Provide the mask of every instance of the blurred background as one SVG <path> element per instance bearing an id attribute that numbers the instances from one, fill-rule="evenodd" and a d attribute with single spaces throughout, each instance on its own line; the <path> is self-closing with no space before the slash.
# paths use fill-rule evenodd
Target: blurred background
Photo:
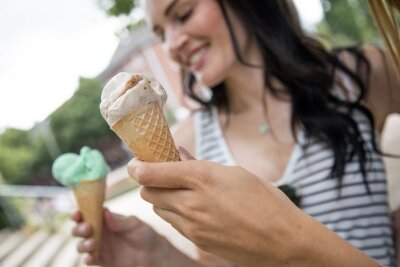
<path id="1" fill-rule="evenodd" d="M 143 13 L 132 0 L 90 0 L 82 1 L 42 0 L 0 1 L 0 30 L 2 38 L 0 45 L 0 189 L 0 266 L 11 267 L 84 266 L 75 249 L 76 241 L 70 237 L 71 222 L 67 218 L 75 206 L 71 192 L 56 182 L 51 175 L 51 164 L 60 153 L 73 152 L 78 153 L 82 146 L 87 145 L 102 151 L 112 169 L 107 181 L 107 205 L 114 211 L 126 214 L 135 214 L 172 239 L 175 244 L 191 256 L 195 253 L 190 244 L 152 214 L 150 207 L 140 199 L 136 189 L 137 185 L 127 177 L 125 166 L 132 156 L 101 117 L 98 107 L 102 88 L 109 79 L 120 71 L 149 73 L 156 77 L 166 88 L 169 98 L 164 112 L 170 126 L 189 115 L 191 105 L 182 94 L 178 68 L 171 62 L 160 43 L 145 24 Z M 305 30 L 318 38 L 329 48 L 365 43 L 383 46 L 365 0 L 296 0 L 296 4 Z M 387 122 L 382 139 L 384 151 L 400 154 L 400 117 L 394 114 Z M 395 159 L 385 159 L 389 170 L 389 184 L 392 209 L 400 204 L 400 161 Z"/>

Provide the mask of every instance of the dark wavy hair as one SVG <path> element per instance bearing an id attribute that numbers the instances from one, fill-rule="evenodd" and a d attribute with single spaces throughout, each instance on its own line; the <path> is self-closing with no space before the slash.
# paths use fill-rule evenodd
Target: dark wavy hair
<path id="1" fill-rule="evenodd" d="M 368 84 L 365 82 L 370 73 L 370 65 L 360 48 L 354 47 L 337 49 L 329 52 L 317 41 L 306 34 L 301 28 L 298 15 L 291 0 L 238 0 L 232 1 L 216 0 L 220 7 L 227 26 L 236 56 L 242 64 L 251 67 L 256 67 L 245 61 L 239 51 L 238 44 L 231 20 L 227 11 L 227 6 L 239 17 L 248 33 L 248 38 L 255 38 L 262 52 L 264 67 L 264 80 L 267 90 L 279 97 L 289 96 L 292 106 L 291 122 L 292 134 L 296 137 L 295 131 L 296 125 L 302 124 L 306 136 L 324 142 L 334 153 L 334 163 L 331 170 L 330 177 L 337 177 L 341 186 L 346 162 L 356 159 L 359 163 L 360 168 L 367 191 L 370 192 L 366 175 L 366 170 L 369 160 L 369 149 L 362 137 L 361 132 L 351 115 L 356 109 L 367 117 L 371 124 L 374 150 L 379 151 L 375 142 L 374 127 L 374 122 L 371 112 L 361 104 L 361 100 L 366 96 Z M 223 83 L 212 88 L 212 97 L 208 100 L 204 100 L 196 94 L 194 89 L 195 79 L 191 73 L 184 73 L 183 82 L 185 93 L 204 107 L 209 109 L 212 105 L 224 109 L 229 115 L 230 109 L 228 99 L 228 93 Z M 358 86 L 358 95 L 356 100 L 340 99 L 331 92 L 334 85 L 334 76 L 337 69 L 349 77 Z M 339 58 L 339 54 L 345 51 L 350 52 L 356 58 L 357 66 L 355 71 L 350 70 Z M 277 78 L 286 88 L 285 92 L 274 87 L 273 78 Z"/>

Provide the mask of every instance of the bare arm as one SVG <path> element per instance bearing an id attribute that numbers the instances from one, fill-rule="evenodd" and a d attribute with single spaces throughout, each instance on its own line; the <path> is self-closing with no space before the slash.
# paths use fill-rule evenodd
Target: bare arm
<path id="1" fill-rule="evenodd" d="M 234 267 L 238 266 L 236 265 L 231 262 L 224 259 L 220 257 L 200 249 L 198 249 L 199 262 L 209 267 Z"/>

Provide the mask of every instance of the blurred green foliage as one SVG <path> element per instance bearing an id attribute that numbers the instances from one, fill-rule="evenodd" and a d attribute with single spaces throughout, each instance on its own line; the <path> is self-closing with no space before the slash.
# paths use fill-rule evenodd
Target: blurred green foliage
<path id="1" fill-rule="evenodd" d="M 71 98 L 61 106 L 46 120 L 50 122 L 50 129 L 46 127 L 47 123 L 42 123 L 27 131 L 15 129 L 7 129 L 4 133 L 0 135 L 0 172 L 4 178 L 5 182 L 12 184 L 30 183 L 29 181 L 40 176 L 50 177 L 50 170 L 53 159 L 49 149 L 50 131 L 51 129 L 60 152 L 78 152 L 83 145 L 87 145 L 95 147 L 104 140 L 115 137 L 102 117 L 99 110 L 99 103 L 102 87 L 101 83 L 95 79 L 80 78 L 79 88 Z"/>
<path id="2" fill-rule="evenodd" d="M 35 153 L 29 138 L 29 133 L 30 132 L 11 128 L 6 130 L 0 137 L 0 170 L 6 181 L 10 183 L 17 183 L 21 181 L 24 177 L 28 176 L 31 171 L 34 161 L 34 155 Z"/>
<path id="3" fill-rule="evenodd" d="M 138 1 L 132 0 L 97 0 L 99 7 L 109 16 L 118 17 L 122 18 L 120 20 L 123 26 L 115 33 L 118 37 L 122 39 L 129 35 L 130 31 L 141 27 L 145 25 L 145 19 L 141 16 L 137 16 L 134 14 L 135 8 L 138 4 Z"/>
<path id="4" fill-rule="evenodd" d="M 50 118 L 50 124 L 61 151 L 71 151 L 78 152 L 82 145 L 94 146 L 103 140 L 115 136 L 111 131 L 105 121 L 102 117 L 99 108 L 102 86 L 100 82 L 94 79 L 90 79 L 80 78 L 79 88 L 72 97 L 54 112 Z"/>
<path id="5" fill-rule="evenodd" d="M 9 227 L 9 224 L 5 213 L 0 207 L 0 230 L 4 228 Z"/>
<path id="6" fill-rule="evenodd" d="M 324 19 L 318 26 L 318 31 L 324 42 L 326 44 L 330 47 L 346 46 L 364 43 L 369 43 L 380 44 L 381 40 L 375 26 L 367 1 L 363 0 L 321 0 L 321 3 L 324 9 Z"/>
<path id="7" fill-rule="evenodd" d="M 98 0 L 98 3 L 101 8 L 106 11 L 107 14 L 111 16 L 129 15 L 131 11 L 134 7 L 136 5 L 136 1 L 132 0 Z"/>
<path id="8" fill-rule="evenodd" d="M 25 221 L 15 202 L 15 198 L 5 198 L 1 196 L 0 197 L 0 230 L 7 227 L 10 228 L 15 228 L 13 229 L 19 228 L 24 225 Z"/>

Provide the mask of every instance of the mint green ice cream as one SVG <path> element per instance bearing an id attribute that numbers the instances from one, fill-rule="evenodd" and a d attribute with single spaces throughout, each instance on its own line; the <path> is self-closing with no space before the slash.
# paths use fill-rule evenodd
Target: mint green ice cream
<path id="1" fill-rule="evenodd" d="M 52 173 L 54 178 L 62 184 L 66 186 L 72 187 L 78 185 L 82 181 L 91 181 L 99 179 L 106 177 L 107 174 L 110 169 L 105 160 L 103 156 L 99 151 L 85 146 L 81 148 L 80 155 L 73 153 L 67 153 L 60 156 L 54 161 L 52 168 Z"/>

